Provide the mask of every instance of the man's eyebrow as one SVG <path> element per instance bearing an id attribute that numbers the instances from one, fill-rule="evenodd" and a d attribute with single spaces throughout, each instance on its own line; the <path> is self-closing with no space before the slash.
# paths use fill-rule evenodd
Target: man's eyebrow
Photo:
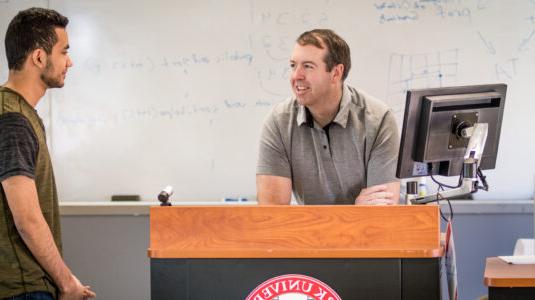
<path id="1" fill-rule="evenodd" d="M 304 61 L 300 63 L 305 64 L 309 63 L 308 64 L 318 65 L 313 61 Z M 293 60 L 290 60 L 290 63 L 297 63 Z"/>

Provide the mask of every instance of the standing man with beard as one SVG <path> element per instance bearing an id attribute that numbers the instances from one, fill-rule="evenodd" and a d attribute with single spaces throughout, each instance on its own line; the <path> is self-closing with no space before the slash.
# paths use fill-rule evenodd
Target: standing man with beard
<path id="1" fill-rule="evenodd" d="M 82 299 L 96 297 L 88 286 L 83 286 L 66 265 L 61 256 L 61 236 L 57 192 L 43 124 L 34 108 L 48 88 L 58 88 L 63 87 L 67 69 L 73 65 L 68 54 L 69 43 L 66 28 L 69 20 L 52 9 L 32 8 L 18 13 L 9 24 L 5 39 L 5 44 L 9 70 L 8 80 L 0 89 L 0 289 L 0 299 Z"/>
<path id="2" fill-rule="evenodd" d="M 259 204 L 290 204 L 292 189 L 298 204 L 396 204 L 399 200 L 399 182 L 395 175 L 399 145 L 398 130 L 392 113 L 386 105 L 360 90 L 348 86 L 345 82 L 351 65 L 350 50 L 346 42 L 331 30 L 317 29 L 300 34 L 290 59 L 291 76 L 290 80 L 294 96 L 275 106 L 265 122 L 261 135 L 257 168 L 257 196 Z"/>

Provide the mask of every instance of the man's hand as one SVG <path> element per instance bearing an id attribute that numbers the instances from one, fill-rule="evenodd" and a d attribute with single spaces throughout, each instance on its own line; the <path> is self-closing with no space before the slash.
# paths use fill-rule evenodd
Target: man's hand
<path id="1" fill-rule="evenodd" d="M 85 299 L 90 298 L 96 298 L 96 293 L 90 290 L 91 287 L 89 286 L 84 286 L 85 290 L 84 288 L 84 295 Z"/>
<path id="2" fill-rule="evenodd" d="M 387 184 L 377 185 L 362 189 L 359 195 L 355 200 L 355 204 L 378 205 L 390 205 L 397 204 L 399 200 L 399 196 L 393 193 L 391 187 L 392 183 Z M 400 183 L 396 183 L 399 186 Z M 399 193 L 399 187 L 398 187 L 398 191 Z"/>
<path id="3" fill-rule="evenodd" d="M 95 298 L 96 294 L 90 290 L 90 286 L 86 286 L 82 285 L 78 279 L 73 275 L 72 275 L 71 279 L 67 286 L 63 287 L 63 289 L 60 289 L 60 295 L 59 300 L 79 300 L 91 298 Z"/>

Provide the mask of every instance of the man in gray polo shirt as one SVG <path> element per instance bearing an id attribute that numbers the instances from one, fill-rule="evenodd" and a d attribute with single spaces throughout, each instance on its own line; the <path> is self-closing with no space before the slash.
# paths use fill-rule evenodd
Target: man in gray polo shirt
<path id="1" fill-rule="evenodd" d="M 292 89 L 294 96 L 275 106 L 266 120 L 261 135 L 257 168 L 257 195 L 259 204 L 290 204 L 292 190 L 299 204 L 396 204 L 399 200 L 399 182 L 395 176 L 395 171 L 399 146 L 398 130 L 392 113 L 385 104 L 361 91 L 348 86 L 344 82 L 351 66 L 349 45 L 332 30 L 317 29 L 303 33 L 298 39 L 290 59 Z"/>

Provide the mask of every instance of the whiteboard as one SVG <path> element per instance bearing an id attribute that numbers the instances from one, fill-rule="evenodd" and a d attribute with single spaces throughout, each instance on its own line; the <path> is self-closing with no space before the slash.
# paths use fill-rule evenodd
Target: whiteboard
<path id="1" fill-rule="evenodd" d="M 255 197 L 255 171 L 259 133 L 264 119 L 273 105 L 290 95 L 288 59 L 297 36 L 304 31 L 316 28 L 331 28 L 347 40 L 351 48 L 353 66 L 347 82 L 383 100 L 394 110 L 401 126 L 405 91 L 409 88 L 418 88 L 502 82 L 509 84 L 496 169 L 486 172 L 492 191 L 475 194 L 478 199 L 527 199 L 533 196 L 535 161 L 530 155 L 535 152 L 535 142 L 530 139 L 535 131 L 533 90 L 535 79 L 535 0 L 513 1 L 439 1 L 373 1 L 325 0 L 270 1 L 248 0 L 220 1 L 186 1 L 68 0 L 26 1 L 0 0 L 1 35 L 17 9 L 36 4 L 56 9 L 71 19 L 68 29 L 74 67 L 68 72 L 65 88 L 50 90 L 39 108 L 47 124 L 61 201 L 106 201 L 114 194 L 139 194 L 145 200 L 153 200 L 164 185 L 172 185 L 175 189 L 174 199 L 207 200 L 225 197 Z M 8 74 L 3 51 L 0 55 L 2 82 Z"/>

